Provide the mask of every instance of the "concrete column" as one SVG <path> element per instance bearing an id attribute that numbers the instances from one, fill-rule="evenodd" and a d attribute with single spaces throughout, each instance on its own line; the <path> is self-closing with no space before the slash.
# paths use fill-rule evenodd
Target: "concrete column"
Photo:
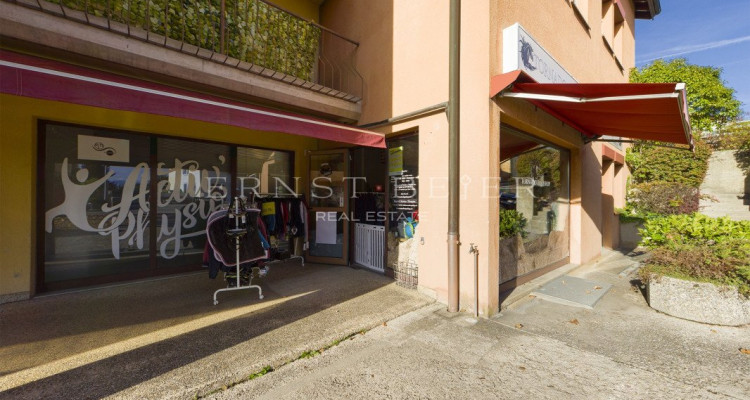
<path id="1" fill-rule="evenodd" d="M 497 213 L 492 213 L 497 194 L 484 188 L 486 179 L 498 174 L 499 166 L 497 160 L 499 148 L 497 143 L 498 127 L 491 117 L 491 101 L 488 97 L 489 89 L 489 79 L 487 67 L 489 63 L 490 29 L 488 16 L 490 5 L 490 0 L 462 1 L 461 56 L 461 92 L 460 201 L 460 236 L 462 244 L 459 248 L 460 256 L 460 282 L 459 291 L 460 309 L 470 311 L 474 310 L 474 279 L 479 279 L 479 309 L 481 314 L 497 309 L 497 289 L 490 289 L 493 272 L 498 262 L 491 261 L 492 253 L 491 248 L 496 246 L 497 236 L 490 237 L 497 224 Z M 469 253 L 470 243 L 475 243 L 479 252 L 479 272 L 476 278 L 474 272 L 474 255 Z M 493 142 L 492 149 L 487 148 Z"/>
<path id="2" fill-rule="evenodd" d="M 601 162 L 601 143 L 589 143 L 581 149 L 581 168 L 579 176 L 585 184 L 580 186 L 580 250 L 578 263 L 584 263 L 596 259 L 601 255 L 602 233 Z"/>
<path id="3" fill-rule="evenodd" d="M 615 232 L 614 209 L 615 163 L 610 160 L 603 160 L 602 164 L 601 187 L 602 185 L 601 198 L 601 202 L 602 214 L 601 218 L 602 230 L 602 246 L 609 248 L 617 248 L 617 236 Z"/>

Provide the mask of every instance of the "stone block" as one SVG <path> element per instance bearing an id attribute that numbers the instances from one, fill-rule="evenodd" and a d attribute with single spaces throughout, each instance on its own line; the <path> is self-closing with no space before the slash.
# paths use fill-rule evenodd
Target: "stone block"
<path id="1" fill-rule="evenodd" d="M 735 326 L 750 324 L 750 299 L 741 295 L 736 288 L 728 286 L 718 286 L 711 283 L 689 281 L 663 276 L 659 277 L 654 275 L 649 279 L 648 290 L 648 300 L 651 307 L 666 314 L 685 319 L 709 324 Z"/>

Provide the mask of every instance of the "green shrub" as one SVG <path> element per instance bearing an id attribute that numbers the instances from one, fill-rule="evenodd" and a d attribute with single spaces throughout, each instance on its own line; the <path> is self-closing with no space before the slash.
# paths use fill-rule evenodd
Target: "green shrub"
<path id="1" fill-rule="evenodd" d="M 514 237 L 519 233 L 522 237 L 526 237 L 527 233 L 524 229 L 527 223 L 526 219 L 522 214 L 515 210 L 511 210 L 501 209 L 499 215 L 499 233 L 500 238 Z"/>
<path id="2" fill-rule="evenodd" d="M 623 209 L 616 209 L 615 211 L 618 216 L 621 223 L 643 223 L 649 216 L 639 213 L 630 207 L 625 206 L 627 207 Z"/>
<path id="3" fill-rule="evenodd" d="M 653 251 L 646 266 L 639 271 L 641 279 L 646 281 L 653 275 L 659 276 L 664 275 L 680 279 L 707 282 L 722 285 L 736 286 L 741 294 L 750 297 L 750 239 L 737 239 L 731 238 L 724 241 L 711 244 L 707 242 L 702 244 L 684 243 L 677 244 L 671 247 L 659 247 Z"/>
<path id="4" fill-rule="evenodd" d="M 680 183 L 687 186 L 698 188 L 702 183 L 708 167 L 708 160 L 711 154 L 711 148 L 703 141 L 696 138 L 695 143 L 695 153 L 685 150 L 659 147 L 644 143 L 637 143 L 626 151 L 626 161 L 631 171 L 633 184 L 640 184 L 650 182 L 661 182 Z"/>
<path id="5" fill-rule="evenodd" d="M 697 245 L 719 243 L 732 239 L 750 240 L 750 221 L 733 221 L 725 217 L 713 218 L 697 213 L 689 215 L 674 215 L 648 219 L 640 231 L 642 239 L 641 244 L 649 248 L 668 247 L 674 247 L 683 244 L 692 244 Z"/>
<path id="6" fill-rule="evenodd" d="M 640 215 L 659 214 L 668 215 L 693 213 L 699 211 L 699 205 L 700 197 L 698 189 L 682 183 L 670 182 L 655 182 L 651 183 L 643 183 L 631 185 L 627 197 L 627 203 L 636 214 Z"/>
<path id="7" fill-rule="evenodd" d="M 744 122 L 732 123 L 720 129 L 718 136 L 717 148 L 720 150 L 738 150 L 743 149 L 750 150 L 750 121 L 742 121 Z"/>

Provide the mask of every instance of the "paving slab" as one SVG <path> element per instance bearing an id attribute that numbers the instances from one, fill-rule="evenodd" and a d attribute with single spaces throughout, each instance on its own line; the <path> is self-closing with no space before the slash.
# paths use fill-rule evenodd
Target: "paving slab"
<path id="1" fill-rule="evenodd" d="M 592 281 L 575 277 L 568 275 L 563 275 L 553 280 L 532 292 L 532 294 L 542 299 L 563 304 L 591 309 L 593 309 L 596 304 L 610 289 L 612 285 L 607 283 Z"/>

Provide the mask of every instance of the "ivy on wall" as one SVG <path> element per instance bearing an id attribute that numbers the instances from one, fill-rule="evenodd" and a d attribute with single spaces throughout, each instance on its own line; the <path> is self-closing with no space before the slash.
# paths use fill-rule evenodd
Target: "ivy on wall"
<path id="1" fill-rule="evenodd" d="M 83 11 L 137 28 L 218 53 L 306 80 L 314 81 L 314 69 L 317 57 L 321 31 L 318 27 L 258 0 L 225 0 L 225 48 L 221 49 L 221 0 L 50 0 L 73 9 Z"/>

